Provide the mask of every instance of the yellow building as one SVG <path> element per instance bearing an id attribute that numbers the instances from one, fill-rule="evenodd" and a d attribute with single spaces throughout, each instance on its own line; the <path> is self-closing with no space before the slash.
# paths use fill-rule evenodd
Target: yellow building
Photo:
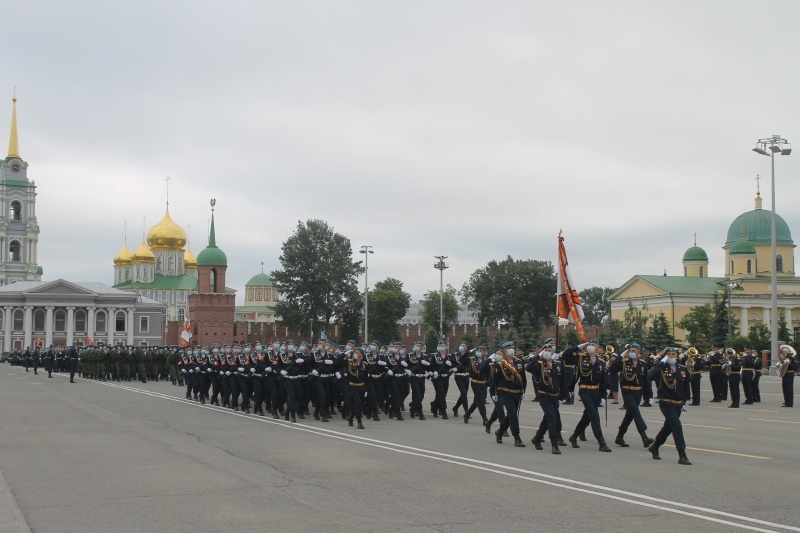
<path id="1" fill-rule="evenodd" d="M 684 276 L 635 275 L 620 287 L 611 297 L 611 318 L 622 320 L 630 304 L 637 308 L 648 307 L 648 313 L 655 316 L 663 311 L 672 327 L 674 337 L 679 341 L 685 341 L 686 332 L 677 325 L 693 307 L 714 303 L 716 297 L 721 299 L 733 283 L 739 284 L 737 288 L 731 291 L 731 311 L 735 334 L 747 335 L 752 326 L 763 323 L 769 325 L 771 305 L 771 211 L 762 209 L 760 193 L 755 197 L 755 209 L 739 215 L 730 226 L 724 246 L 725 254 L 725 277 L 708 277 L 708 257 L 705 251 L 696 245 L 688 249 L 683 257 Z M 778 298 L 779 313 L 784 313 L 789 330 L 796 332 L 800 329 L 800 279 L 795 274 L 794 246 L 789 228 L 783 218 L 776 214 Z"/>

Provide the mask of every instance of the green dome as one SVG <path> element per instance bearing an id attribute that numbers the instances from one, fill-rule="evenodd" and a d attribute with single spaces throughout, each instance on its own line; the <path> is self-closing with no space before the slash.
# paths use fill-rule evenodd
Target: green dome
<path id="1" fill-rule="evenodd" d="M 270 287 L 274 284 L 272 280 L 267 274 L 261 273 L 253 277 L 246 283 L 246 287 L 254 286 L 261 287 Z"/>
<path id="2" fill-rule="evenodd" d="M 746 240 L 753 244 L 771 244 L 771 219 L 772 215 L 771 211 L 760 209 L 756 209 L 751 211 L 743 213 L 736 218 L 730 226 L 727 236 L 725 247 L 734 245 L 739 241 L 743 229 Z M 780 215 L 776 214 L 776 235 L 777 245 L 793 245 L 791 234 L 788 225 Z"/>
<path id="3" fill-rule="evenodd" d="M 733 244 L 730 248 L 730 255 L 738 255 L 755 254 L 756 252 L 755 248 L 752 243 L 744 239 L 740 239 Z"/>
<path id="4" fill-rule="evenodd" d="M 197 257 L 197 266 L 222 266 L 227 267 L 227 256 L 222 250 L 215 246 L 209 246 L 200 252 Z"/>
<path id="5" fill-rule="evenodd" d="M 38 275 L 43 275 L 43 267 L 41 266 L 37 266 L 36 273 Z"/>
<path id="6" fill-rule="evenodd" d="M 683 261 L 703 261 L 708 262 L 709 260 L 706 252 L 701 248 L 697 246 L 693 246 L 686 251 L 683 257 Z"/>

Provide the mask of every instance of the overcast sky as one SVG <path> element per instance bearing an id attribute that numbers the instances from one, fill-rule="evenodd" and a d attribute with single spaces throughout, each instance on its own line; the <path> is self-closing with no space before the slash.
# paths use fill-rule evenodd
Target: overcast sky
<path id="1" fill-rule="evenodd" d="M 562 228 L 577 288 L 619 286 L 635 274 L 682 274 L 681 257 L 694 239 L 709 252 L 711 276 L 723 275 L 725 233 L 736 215 L 753 208 L 756 174 L 761 174 L 765 209 L 770 209 L 770 160 L 751 151 L 757 139 L 777 133 L 798 144 L 794 156 L 776 158 L 777 209 L 800 239 L 799 44 L 800 1 L 640 2 L 378 2 L 194 1 L 13 2 L 4 6 L 0 44 L 2 68 L 0 134 L 7 138 L 12 91 L 17 90 L 20 151 L 38 188 L 39 256 L 47 278 L 113 283 L 113 257 L 122 247 L 125 220 L 131 251 L 141 242 L 143 215 L 149 228 L 163 217 L 166 197 L 165 176 L 170 176 L 170 212 L 177 223 L 191 231 L 192 250 L 197 254 L 206 244 L 210 197 L 216 198 L 217 242 L 229 258 L 228 285 L 240 290 L 253 274 L 279 268 L 280 247 L 301 219 L 322 218 L 354 244 L 375 246 L 369 265 L 370 284 L 390 276 L 400 279 L 415 300 L 440 285 L 433 255 L 448 255 L 445 281 L 459 288 L 474 270 L 505 257 L 556 261 L 558 230 Z"/>

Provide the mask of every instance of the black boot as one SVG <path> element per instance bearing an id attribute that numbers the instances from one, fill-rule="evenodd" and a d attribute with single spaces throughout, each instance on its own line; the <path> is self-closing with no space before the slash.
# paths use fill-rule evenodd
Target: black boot
<path id="1" fill-rule="evenodd" d="M 650 438 L 646 435 L 646 431 L 642 430 L 644 431 L 640 431 L 640 434 L 642 438 L 643 446 L 647 448 L 648 447 L 652 444 L 654 443 L 654 439 Z"/>
<path id="2" fill-rule="evenodd" d="M 275 408 L 273 408 L 271 412 L 272 416 L 273 419 L 277 419 L 279 418 L 278 416 L 277 409 Z"/>
<path id="3" fill-rule="evenodd" d="M 448 420 L 449 419 L 448 415 L 446 411 L 442 411 L 442 417 L 440 417 L 444 420 Z"/>
<path id="4" fill-rule="evenodd" d="M 296 416 L 296 412 L 294 411 L 292 411 L 290 415 L 291 419 L 291 422 L 296 423 L 297 421 Z M 300 413 L 301 417 L 302 419 L 302 413 Z"/>
<path id="5" fill-rule="evenodd" d="M 353 425 L 353 418 L 348 418 L 348 424 L 351 428 Z"/>
<path id="6" fill-rule="evenodd" d="M 581 432 L 578 437 L 579 437 L 580 441 L 586 442 L 587 440 L 587 438 L 585 434 L 585 430 Z"/>
<path id="7" fill-rule="evenodd" d="M 289 421 L 290 417 L 290 411 L 286 409 L 284 419 L 285 421 Z"/>
<path id="8" fill-rule="evenodd" d="M 501 429 L 499 429 L 494 432 L 496 438 L 496 442 L 500 444 L 502 444 L 502 436 L 500 430 Z"/>
<path id="9" fill-rule="evenodd" d="M 324 422 L 328 422 L 329 420 L 329 418 L 326 412 L 323 412 L 321 421 Z"/>
<path id="10" fill-rule="evenodd" d="M 483 425 L 486 425 L 488 423 L 488 419 L 484 414 L 482 417 L 482 421 Z"/>
<path id="11" fill-rule="evenodd" d="M 425 420 L 425 418 L 424 414 L 421 409 L 420 409 L 417 414 L 418 414 L 417 418 L 420 420 Z"/>
<path id="12" fill-rule="evenodd" d="M 465 413 L 463 417 L 463 419 L 465 424 L 469 423 L 470 416 L 466 413 Z"/>
<path id="13" fill-rule="evenodd" d="M 438 413 L 437 409 L 435 405 L 435 402 L 431 402 L 431 404 L 430 405 L 433 417 L 436 418 L 438 417 Z"/>
<path id="14" fill-rule="evenodd" d="M 603 437 L 602 437 L 598 439 L 599 447 L 599 451 L 604 452 L 611 452 L 612 450 L 607 446 L 606 442 Z"/>
<path id="15" fill-rule="evenodd" d="M 376 411 L 376 413 L 373 415 L 372 420 L 375 421 L 380 421 L 380 418 Z"/>
<path id="16" fill-rule="evenodd" d="M 363 426 L 362 419 L 360 418 L 358 418 L 357 421 L 358 422 L 357 427 L 359 429 L 365 429 L 364 424 Z"/>
<path id="17" fill-rule="evenodd" d="M 318 410 L 315 410 L 313 415 L 315 420 L 319 421 L 321 418 Z"/>
<path id="18" fill-rule="evenodd" d="M 536 434 L 534 436 L 531 441 L 534 446 L 536 450 L 543 450 L 542 444 L 544 432 L 543 431 L 539 431 L 537 430 Z"/>
<path id="19" fill-rule="evenodd" d="M 489 419 L 484 418 L 484 422 L 483 423 L 487 434 L 491 432 L 491 425 L 488 420 Z"/>
<path id="20" fill-rule="evenodd" d="M 660 448 L 653 443 L 648 448 L 648 452 L 649 450 L 654 460 L 659 460 L 661 459 L 657 449 Z"/>
<path id="21" fill-rule="evenodd" d="M 577 442 L 578 438 L 578 434 L 577 433 L 573 433 L 568 439 L 571 444 L 573 448 L 580 448 L 580 447 Z"/>
<path id="22" fill-rule="evenodd" d="M 685 451 L 679 451 L 679 459 L 678 463 L 682 465 L 691 465 L 693 464 L 689 461 Z"/>
<path id="23" fill-rule="evenodd" d="M 403 421 L 404 419 L 403 415 L 402 417 L 402 412 L 399 410 L 397 410 L 396 413 L 396 420 L 399 421 Z"/>
<path id="24" fill-rule="evenodd" d="M 563 446 L 566 447 L 567 445 L 562 436 L 560 432 L 557 437 L 557 442 L 559 446 Z"/>
<path id="25" fill-rule="evenodd" d="M 304 411 L 301 409 L 296 412 L 297 416 L 301 419 L 305 419 Z M 292 413 L 292 417 L 294 418 L 294 414 L 296 413 Z"/>
<path id="26" fill-rule="evenodd" d="M 620 430 L 617 435 L 614 443 L 621 447 L 629 447 L 629 445 L 625 442 L 623 437 L 624 433 Z"/>
<path id="27" fill-rule="evenodd" d="M 514 435 L 514 446 L 517 447 L 527 447 L 521 439 L 519 435 Z"/>
<path id="28" fill-rule="evenodd" d="M 551 447 L 552 445 L 551 452 L 553 454 L 561 454 L 561 452 L 559 448 L 558 438 L 556 437 L 551 437 Z"/>

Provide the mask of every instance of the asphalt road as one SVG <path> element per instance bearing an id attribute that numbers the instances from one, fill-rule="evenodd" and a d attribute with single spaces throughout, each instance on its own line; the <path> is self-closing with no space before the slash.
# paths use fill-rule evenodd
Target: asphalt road
<path id="1" fill-rule="evenodd" d="M 609 404 L 606 436 L 613 453 L 600 453 L 590 431 L 580 449 L 564 448 L 561 457 L 535 450 L 529 441 L 542 416 L 538 405 L 526 399 L 521 417 L 526 448 L 514 448 L 510 439 L 499 446 L 478 421 L 467 424 L 460 418 L 365 421 L 366 430 L 351 428 L 339 417 L 326 424 L 307 419 L 294 424 L 186 401 L 182 389 L 165 382 L 113 384 L 82 380 L 70 385 L 67 376 L 26 373 L 23 368 L 1 365 L 0 370 L 0 497 L 0 518 L 0 531 L 32 531 L 36 533 L 136 532 L 389 531 L 417 532 L 526 531 L 544 526 L 552 531 L 694 531 L 706 533 L 739 529 L 762 531 L 800 531 L 798 459 L 799 408 L 783 409 L 778 378 L 762 377 L 762 403 L 737 409 L 709 403 L 708 379 L 704 379 L 703 404 L 682 415 L 691 466 L 678 466 L 675 448 L 663 446 L 660 461 L 652 460 L 635 432 L 627 434 L 630 449 L 612 445 L 623 412 Z M 566 438 L 580 417 L 579 405 L 561 406 Z M 662 423 L 658 406 L 642 410 L 653 437 Z M 14 502 L 22 512 L 22 524 L 13 521 Z M 434 395 L 429 385 L 426 404 Z"/>

